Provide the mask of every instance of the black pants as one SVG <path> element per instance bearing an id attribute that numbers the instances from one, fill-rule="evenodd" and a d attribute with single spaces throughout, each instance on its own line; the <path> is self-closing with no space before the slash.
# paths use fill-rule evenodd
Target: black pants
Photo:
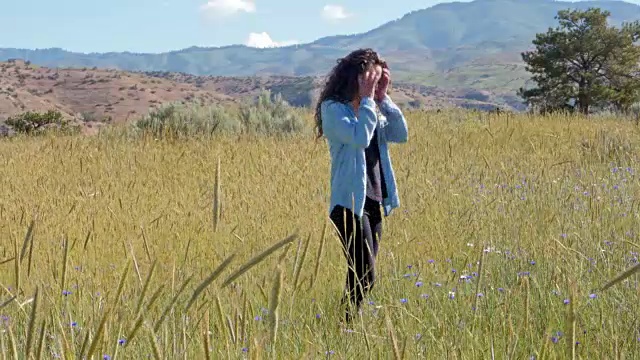
<path id="1" fill-rule="evenodd" d="M 337 229 L 342 243 L 348 266 L 346 284 L 346 292 L 343 303 L 348 300 L 355 309 L 359 309 L 364 297 L 373 287 L 375 280 L 375 262 L 382 233 L 382 217 L 380 203 L 367 198 L 365 202 L 363 215 L 361 219 L 350 210 L 341 206 L 337 206 L 332 210 L 330 217 Z M 347 321 L 351 321 L 351 313 L 348 305 L 346 316 Z"/>

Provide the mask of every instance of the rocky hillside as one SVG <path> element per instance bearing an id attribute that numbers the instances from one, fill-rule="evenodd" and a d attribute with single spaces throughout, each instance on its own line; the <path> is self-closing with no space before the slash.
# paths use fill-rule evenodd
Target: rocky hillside
<path id="1" fill-rule="evenodd" d="M 91 68 L 50 68 L 37 66 L 20 60 L 0 63 L 0 122 L 11 116 L 28 111 L 58 110 L 67 118 L 76 120 L 91 128 L 108 123 L 116 123 L 137 119 L 162 103 L 177 102 L 206 104 L 219 103 L 235 103 L 250 101 L 267 89 L 274 95 L 280 93 L 291 105 L 305 107 L 314 106 L 322 81 L 320 77 L 267 76 L 255 77 L 235 77 L 197 76 L 184 73 L 156 72 L 143 73 Z M 490 109 L 510 103 L 516 107 L 518 99 L 490 92 L 470 89 L 462 90 L 451 90 L 399 82 L 394 82 L 392 95 L 397 102 L 407 108 L 443 108 L 455 106 L 484 109 Z"/>

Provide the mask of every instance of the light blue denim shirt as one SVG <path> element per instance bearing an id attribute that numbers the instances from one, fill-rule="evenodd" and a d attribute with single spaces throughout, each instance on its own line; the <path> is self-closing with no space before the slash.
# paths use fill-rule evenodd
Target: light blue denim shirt
<path id="1" fill-rule="evenodd" d="M 331 158 L 331 192 L 329 213 L 337 204 L 349 209 L 358 216 L 362 218 L 367 186 L 366 171 L 365 150 L 368 146 L 377 127 L 378 140 L 381 166 L 387 190 L 387 197 L 383 199 L 382 204 L 385 216 L 389 216 L 392 210 L 400 206 L 400 202 L 394 173 L 388 149 L 388 142 L 403 143 L 408 140 L 408 132 L 406 120 L 401 109 L 387 95 L 379 105 L 381 114 L 378 113 L 375 101 L 370 97 L 363 98 L 360 103 L 357 117 L 351 105 L 335 101 L 327 100 L 321 104 L 321 116 L 324 135 L 327 139 Z"/>

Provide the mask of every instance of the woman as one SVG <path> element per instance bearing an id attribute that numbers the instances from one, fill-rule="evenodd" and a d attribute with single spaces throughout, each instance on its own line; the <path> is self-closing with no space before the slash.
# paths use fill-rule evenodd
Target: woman
<path id="1" fill-rule="evenodd" d="M 346 312 L 346 321 L 351 322 L 353 310 L 359 311 L 363 298 L 371 289 L 375 280 L 375 262 L 382 233 L 382 206 L 385 216 L 389 216 L 392 210 L 399 206 L 399 198 L 388 149 L 388 142 L 403 143 L 408 140 L 408 129 L 403 113 L 387 94 L 390 81 L 390 72 L 385 62 L 371 49 L 360 49 L 339 60 L 331 72 L 319 99 L 315 114 L 316 125 L 319 137 L 327 137 L 331 159 L 331 182 L 330 218 L 336 227 L 343 244 L 348 264 L 346 288 L 343 304 L 348 301 Z"/>

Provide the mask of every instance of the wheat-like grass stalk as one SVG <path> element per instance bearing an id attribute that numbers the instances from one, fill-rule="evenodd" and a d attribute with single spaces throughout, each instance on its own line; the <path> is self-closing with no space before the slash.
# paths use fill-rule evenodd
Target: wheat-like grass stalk
<path id="1" fill-rule="evenodd" d="M 311 283 L 309 287 L 309 291 L 314 286 L 317 280 L 321 260 L 326 240 L 326 233 L 328 226 L 328 221 L 325 221 L 320 240 L 320 244 L 318 248 L 313 276 Z"/>
<path id="2" fill-rule="evenodd" d="M 142 283 L 142 280 L 139 267 L 138 262 L 136 257 L 132 246 L 130 242 L 129 244 L 130 254 L 131 254 L 134 265 L 134 268 L 136 272 L 139 282 Z"/>
<path id="3" fill-rule="evenodd" d="M 37 286 L 35 292 L 33 299 L 34 299 L 31 313 L 28 326 L 26 347 L 26 358 L 29 359 L 32 352 L 32 344 L 34 340 L 36 323 L 36 319 L 38 306 L 38 298 L 39 300 L 38 293 L 39 290 Z"/>
<path id="4" fill-rule="evenodd" d="M 568 343 L 568 348 L 571 359 L 576 360 L 576 318 L 574 301 L 575 299 L 575 287 L 572 285 L 570 288 L 571 290 L 569 298 L 569 307 L 567 311 L 567 320 L 568 332 L 570 341 Z"/>
<path id="5" fill-rule="evenodd" d="M 479 247 L 480 249 L 480 258 L 478 262 L 478 277 L 475 289 L 474 297 L 475 297 L 473 306 L 474 312 L 474 322 L 472 326 L 472 332 L 476 325 L 477 315 L 479 311 L 478 307 L 478 303 L 481 296 L 479 296 L 483 278 L 483 265 L 485 257 L 484 245 Z"/>
<path id="6" fill-rule="evenodd" d="M 14 237 L 14 278 L 16 286 L 16 293 L 19 293 L 21 288 L 21 269 L 19 256 L 18 249 L 18 245 L 17 238 Z"/>
<path id="7" fill-rule="evenodd" d="M 192 279 L 192 277 L 188 277 L 183 283 L 176 294 L 174 296 L 171 301 L 165 308 L 162 314 L 155 324 L 153 328 L 153 332 L 158 332 L 167 315 L 171 311 L 178 300 L 179 297 Z"/>
<path id="8" fill-rule="evenodd" d="M 210 327 L 209 320 L 209 312 L 210 311 L 206 310 L 205 315 L 205 321 L 203 325 L 202 331 L 203 341 L 203 346 L 205 355 L 205 359 L 210 360 L 211 358 L 210 349 L 209 351 L 210 346 L 210 342 L 209 331 Z"/>
<path id="9" fill-rule="evenodd" d="M 151 262 L 151 258 L 152 258 L 150 249 L 148 243 L 144 227 L 140 226 L 142 239 L 143 239 L 143 244 L 147 258 L 148 261 Z"/>
<path id="10" fill-rule="evenodd" d="M 40 334 L 37 347 L 36 350 L 36 354 L 35 358 L 39 360 L 42 359 L 44 345 L 44 341 L 46 326 L 46 319 L 43 319 L 40 328 Z"/>
<path id="11" fill-rule="evenodd" d="M 147 327 L 149 333 L 148 336 L 149 342 L 151 346 L 153 355 L 155 360 L 165 359 L 156 338 L 156 333 L 152 327 L 148 326 Z"/>
<path id="12" fill-rule="evenodd" d="M 221 201 L 220 197 L 221 193 L 221 161 L 219 156 L 217 162 L 216 173 L 214 191 L 213 217 L 214 228 L 214 232 L 217 232 L 219 227 L 221 211 Z"/>
<path id="13" fill-rule="evenodd" d="M 113 309 L 109 308 L 104 313 L 101 320 L 96 332 L 95 336 L 92 340 L 85 358 L 91 358 L 94 353 L 97 350 L 103 334 L 107 320 L 112 310 Z"/>
<path id="14" fill-rule="evenodd" d="M 309 234 L 309 235 L 306 242 L 301 256 L 300 263 L 296 268 L 296 270 L 294 273 L 294 280 L 293 287 L 294 295 L 298 288 L 301 271 L 305 262 L 311 240 L 311 234 Z"/>
<path id="15" fill-rule="evenodd" d="M 61 280 L 61 291 L 66 291 L 66 282 L 68 263 L 69 248 L 68 239 L 65 237 L 63 240 L 63 244 L 64 248 L 62 265 Z"/>
<path id="16" fill-rule="evenodd" d="M 637 272 L 640 272 L 640 263 L 636 264 L 636 265 L 621 273 L 614 278 L 610 280 L 606 283 L 600 288 L 600 291 L 604 291 L 617 284 L 623 281 Z"/>
<path id="17" fill-rule="evenodd" d="M 17 300 L 17 295 L 14 295 L 9 298 L 9 299 L 4 302 L 0 304 L 0 309 L 1 309 L 7 306 L 11 303 Z"/>
<path id="18" fill-rule="evenodd" d="M 20 260 L 23 261 L 25 256 L 27 255 L 27 248 L 31 242 L 33 238 L 33 233 L 35 225 L 35 219 L 33 219 L 30 223 L 30 224 L 25 235 L 22 248 L 20 254 Z"/>
<path id="19" fill-rule="evenodd" d="M 397 337 L 396 334 L 395 329 L 391 320 L 389 316 L 389 311 L 387 308 L 385 312 L 384 310 L 385 323 L 387 330 L 388 333 L 390 337 L 393 354 L 395 360 L 399 360 L 402 359 L 398 345 Z"/>
<path id="20" fill-rule="evenodd" d="M 225 270 L 236 256 L 236 254 L 232 254 L 225 260 L 204 280 L 194 291 L 184 311 L 187 312 L 202 292 Z"/>
<path id="21" fill-rule="evenodd" d="M 267 257 L 282 247 L 289 244 L 297 238 L 297 230 L 291 235 L 286 238 L 270 247 L 254 257 L 242 266 L 225 280 L 221 286 L 223 288 L 229 285 L 236 279 L 253 267 L 262 261 Z"/>
<path id="22" fill-rule="evenodd" d="M 278 266 L 275 273 L 274 278 L 274 282 L 271 293 L 269 308 L 270 332 L 270 338 L 271 346 L 275 347 L 277 339 L 278 332 L 279 316 L 279 307 L 281 300 L 283 281 L 283 272 L 280 266 Z"/>
<path id="23" fill-rule="evenodd" d="M 10 349 L 11 349 L 12 359 L 19 359 L 18 352 L 18 346 L 11 327 L 8 327 L 7 331 L 9 336 L 8 337 Z"/>
<path id="24" fill-rule="evenodd" d="M 219 296 L 217 294 L 216 297 L 216 308 L 218 316 L 216 326 L 219 330 L 220 332 L 224 333 L 224 337 L 227 347 L 229 346 L 228 341 L 230 334 L 227 333 L 228 329 L 225 325 L 225 318 L 222 304 Z"/>
<path id="25" fill-rule="evenodd" d="M 142 305 L 152 277 L 157 264 L 157 260 L 153 262 L 145 280 L 142 291 L 138 300 L 136 307 L 136 317 L 140 316 L 140 312 L 142 309 Z"/>

